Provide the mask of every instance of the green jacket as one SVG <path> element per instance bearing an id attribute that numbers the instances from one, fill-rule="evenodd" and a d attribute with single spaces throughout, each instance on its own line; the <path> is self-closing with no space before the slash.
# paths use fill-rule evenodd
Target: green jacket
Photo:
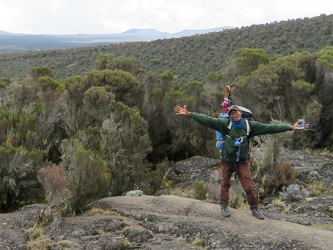
<path id="1" fill-rule="evenodd" d="M 204 115 L 191 112 L 190 117 L 197 122 L 203 125 L 218 131 L 222 134 L 225 139 L 222 160 L 229 162 L 230 158 L 229 156 L 233 153 L 235 148 L 234 145 L 236 139 L 246 136 L 246 132 L 247 126 L 244 121 L 244 128 L 237 129 L 231 128 L 229 133 L 229 137 L 226 137 L 226 133 L 228 132 L 229 119 L 214 118 L 209 116 Z M 292 130 L 291 126 L 285 125 L 264 124 L 254 121 L 250 121 L 250 125 L 251 129 L 250 133 L 250 137 L 267 134 L 271 134 L 283 132 L 290 131 Z M 240 155 L 244 160 L 244 157 L 248 158 L 249 141 L 248 138 L 244 138 L 241 147 L 241 151 Z"/>

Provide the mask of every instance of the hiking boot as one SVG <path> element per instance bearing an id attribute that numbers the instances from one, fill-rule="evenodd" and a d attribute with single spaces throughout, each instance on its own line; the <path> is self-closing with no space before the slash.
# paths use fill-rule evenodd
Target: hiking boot
<path id="1" fill-rule="evenodd" d="M 228 205 L 221 205 L 221 212 L 224 217 L 229 217 L 231 215 L 228 209 Z"/>
<path id="2" fill-rule="evenodd" d="M 265 217 L 264 216 L 258 208 L 254 208 L 253 210 L 252 208 L 252 215 L 257 218 L 263 220 Z"/>

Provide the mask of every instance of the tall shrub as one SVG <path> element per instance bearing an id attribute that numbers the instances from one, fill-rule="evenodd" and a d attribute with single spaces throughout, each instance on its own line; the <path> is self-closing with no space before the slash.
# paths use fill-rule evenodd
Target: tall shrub
<path id="1" fill-rule="evenodd" d="M 87 150 L 76 140 L 64 140 L 61 147 L 63 152 L 61 166 L 66 172 L 68 179 L 68 185 L 71 195 L 70 203 L 72 212 L 79 213 L 84 210 L 86 205 L 90 202 L 105 195 L 110 183 L 110 175 L 107 166 L 106 161 L 104 160 L 98 155 L 89 150 Z"/>

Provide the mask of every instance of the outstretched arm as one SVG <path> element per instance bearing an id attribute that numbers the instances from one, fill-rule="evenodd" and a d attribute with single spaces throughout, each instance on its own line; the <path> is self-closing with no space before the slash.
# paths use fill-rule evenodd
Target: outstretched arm
<path id="1" fill-rule="evenodd" d="M 181 106 L 176 106 L 175 109 L 176 115 L 185 115 L 189 116 L 190 114 L 190 113 L 187 109 L 186 105 L 185 104 L 184 108 L 179 107 Z"/>
<path id="2" fill-rule="evenodd" d="M 258 122 L 252 121 L 251 122 L 251 130 L 250 135 L 253 136 L 263 135 L 267 134 L 271 134 L 289 131 L 292 130 L 299 130 L 299 124 L 300 120 L 299 119 L 296 123 L 291 126 L 286 125 L 272 124 L 263 124 Z M 307 130 L 309 126 L 309 124 L 305 124 L 304 126 L 304 130 Z"/>
<path id="3" fill-rule="evenodd" d="M 185 115 L 189 116 L 195 121 L 203 125 L 218 131 L 222 132 L 224 127 L 226 128 L 227 125 L 225 123 L 229 120 L 225 119 L 215 118 L 205 115 L 201 114 L 198 114 L 194 112 L 189 112 L 187 109 L 186 105 L 185 104 L 184 108 L 177 106 L 175 108 L 176 115 Z"/>

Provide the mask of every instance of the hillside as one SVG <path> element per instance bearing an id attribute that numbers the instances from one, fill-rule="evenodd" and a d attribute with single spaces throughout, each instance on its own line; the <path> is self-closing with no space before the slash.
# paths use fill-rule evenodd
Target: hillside
<path id="1" fill-rule="evenodd" d="M 40 52 L 12 53 L 0 54 L 0 64 L 1 72 L 0 77 L 12 78 L 19 72 L 26 71 L 34 67 L 47 66 L 51 68 L 55 79 L 63 79 L 74 75 L 83 74 L 93 68 L 93 63 L 100 53 L 120 55 L 134 58 L 145 71 L 151 71 L 159 74 L 170 69 L 178 82 L 183 83 L 194 81 L 205 82 L 206 76 L 211 72 L 218 74 L 222 73 L 228 65 L 227 60 L 235 50 L 246 48 L 257 48 L 264 49 L 272 58 L 278 55 L 288 55 L 298 52 L 307 51 L 311 52 L 319 50 L 327 46 L 333 46 L 332 30 L 333 26 L 333 15 L 322 15 L 318 17 L 284 21 L 226 30 L 221 32 L 215 32 L 187 37 L 158 40 L 147 42 L 133 42 L 129 43 L 61 50 L 53 50 Z"/>

